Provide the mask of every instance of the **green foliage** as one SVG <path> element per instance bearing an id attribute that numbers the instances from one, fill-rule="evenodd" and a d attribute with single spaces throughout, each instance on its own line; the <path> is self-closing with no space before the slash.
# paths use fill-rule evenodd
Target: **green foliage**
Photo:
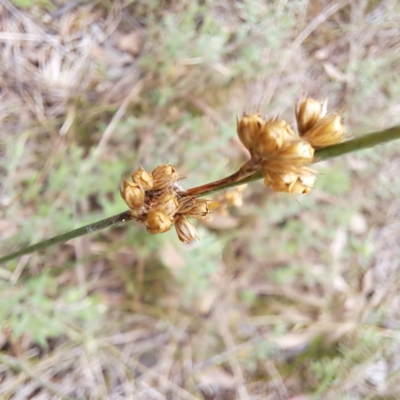
<path id="1" fill-rule="evenodd" d="M 35 0 L 12 0 L 12 4 L 13 2 L 17 7 L 26 8 L 30 8 L 35 4 Z"/>
<path id="2" fill-rule="evenodd" d="M 14 5 L 23 9 L 31 9 L 29 8 L 37 7 L 49 10 L 53 10 L 54 9 L 54 5 L 48 0 L 11 0 L 11 1 Z"/>
<path id="3" fill-rule="evenodd" d="M 311 369 L 315 374 L 316 379 L 319 383 L 318 390 L 316 391 L 315 396 L 319 396 L 323 394 L 328 388 L 334 386 L 335 382 L 337 381 L 340 374 L 340 369 L 343 368 L 340 358 L 333 359 L 329 358 L 325 358 L 311 363 Z"/>
<path id="4" fill-rule="evenodd" d="M 271 279 L 274 283 L 282 285 L 283 284 L 290 284 L 294 282 L 298 275 L 296 269 L 291 266 L 283 266 L 271 272 L 269 275 Z"/>
<path id="5" fill-rule="evenodd" d="M 318 188 L 325 191 L 330 194 L 338 196 L 342 196 L 346 194 L 350 190 L 351 186 L 351 178 L 349 174 L 343 167 L 343 163 L 334 162 L 334 165 L 330 164 L 328 168 L 321 168 L 317 171 L 319 172 L 318 179 Z"/>
<path id="6" fill-rule="evenodd" d="M 186 264 L 184 268 L 179 272 L 178 277 L 179 281 L 184 284 L 183 287 L 183 298 L 190 303 L 191 300 L 195 299 L 203 293 L 210 285 L 210 279 L 211 275 L 216 273 L 219 265 L 224 246 L 224 241 L 220 239 L 218 240 L 212 233 L 208 232 L 206 233 L 203 229 L 199 230 L 199 235 L 203 234 L 201 241 L 198 245 L 189 251 L 184 253 L 185 260 Z"/>
<path id="7" fill-rule="evenodd" d="M 62 291 L 56 290 L 55 280 L 48 274 L 44 272 L 37 277 L 32 277 L 24 283 L 12 286 L 4 282 L 0 282 L 0 325 L 9 327 L 14 340 L 26 334 L 32 341 L 45 348 L 47 347 L 47 340 L 68 333 L 68 324 L 77 324 L 84 327 L 93 329 L 93 321 L 99 317 L 101 310 L 97 296 L 84 297 L 81 290 L 72 287 Z"/>

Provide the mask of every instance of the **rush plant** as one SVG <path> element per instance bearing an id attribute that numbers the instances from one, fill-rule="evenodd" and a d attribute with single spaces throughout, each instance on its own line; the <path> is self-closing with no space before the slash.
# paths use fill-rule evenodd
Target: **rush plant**
<path id="1" fill-rule="evenodd" d="M 111 226 L 130 221 L 144 224 L 150 234 L 166 233 L 174 224 L 179 239 L 185 243 L 189 243 L 197 238 L 196 228 L 189 222 L 188 217 L 200 219 L 206 218 L 210 211 L 210 200 L 199 198 L 218 191 L 257 180 L 263 179 L 266 187 L 274 191 L 292 194 L 308 194 L 317 182 L 317 172 L 308 166 L 321 160 L 357 151 L 400 138 L 400 127 L 395 127 L 381 131 L 367 134 L 355 139 L 345 141 L 345 129 L 341 115 L 327 112 L 327 101 L 322 102 L 305 97 L 297 104 L 295 112 L 297 133 L 288 122 L 279 118 L 265 119 L 259 114 L 245 114 L 237 123 L 237 132 L 240 140 L 249 152 L 250 158 L 237 172 L 220 180 L 189 189 L 181 188 L 179 175 L 174 167 L 168 163 L 159 165 L 150 174 L 141 167 L 131 175 L 131 182 L 123 178 L 120 193 L 129 209 L 119 214 L 24 248 L 0 258 L 0 264 L 13 259 Z"/>

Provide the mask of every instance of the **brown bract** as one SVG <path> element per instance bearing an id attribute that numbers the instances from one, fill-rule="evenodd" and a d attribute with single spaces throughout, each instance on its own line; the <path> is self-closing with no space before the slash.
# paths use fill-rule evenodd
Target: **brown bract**
<path id="1" fill-rule="evenodd" d="M 123 177 L 123 185 L 120 191 L 122 197 L 127 204 L 129 208 L 139 208 L 143 206 L 144 202 L 144 195 L 145 197 L 144 191 L 142 187 L 136 183 L 126 181 Z"/>
<path id="2" fill-rule="evenodd" d="M 276 172 L 268 168 L 263 170 L 264 178 L 264 185 L 269 188 L 275 191 L 296 194 L 304 194 L 309 193 L 315 182 L 316 178 L 315 174 L 312 171 L 305 167 L 295 168 L 287 169 L 286 171 Z"/>
<path id="3" fill-rule="evenodd" d="M 178 181 L 178 175 L 174 167 L 167 163 L 156 167 L 151 173 L 153 178 L 153 189 L 156 190 L 165 188 Z"/>
<path id="4" fill-rule="evenodd" d="M 255 114 L 244 114 L 242 118 L 237 120 L 237 131 L 239 138 L 244 146 L 250 151 L 254 145 L 257 140 L 261 127 L 263 126 L 265 122 L 263 118 L 257 113 Z"/>
<path id="5" fill-rule="evenodd" d="M 153 176 L 142 168 L 141 166 L 136 172 L 131 174 L 132 181 L 139 185 L 145 190 L 149 190 L 153 189 Z"/>
<path id="6" fill-rule="evenodd" d="M 145 222 L 147 229 L 148 233 L 156 234 L 165 232 L 169 230 L 172 224 L 172 219 L 162 212 L 155 210 L 151 210 L 147 213 L 147 217 Z"/>
<path id="7" fill-rule="evenodd" d="M 186 210 L 185 214 L 186 216 L 190 216 L 198 219 L 202 219 L 208 216 L 209 212 L 209 208 L 208 205 L 209 201 L 201 199 L 194 199 L 192 206 Z"/>
<path id="8" fill-rule="evenodd" d="M 313 128 L 318 121 L 325 116 L 326 113 L 327 103 L 326 99 L 323 103 L 311 98 L 304 97 L 298 104 L 296 108 L 296 117 L 298 132 L 301 137 L 304 133 Z"/>
<path id="9" fill-rule="evenodd" d="M 189 243 L 193 241 L 197 236 L 197 233 L 195 228 L 187 219 L 187 218 L 183 216 L 179 216 L 176 220 L 175 223 L 175 227 L 178 237 L 181 241 L 185 243 Z"/>
<path id="10" fill-rule="evenodd" d="M 325 147 L 342 142 L 344 139 L 345 128 L 342 122 L 342 119 L 340 115 L 331 115 L 326 116 L 320 120 L 308 131 L 303 136 L 305 140 L 309 141 L 312 146 L 317 149 Z"/>
<path id="11" fill-rule="evenodd" d="M 284 147 L 286 143 L 296 139 L 296 136 L 287 122 L 283 120 L 274 119 L 266 121 L 261 128 L 257 137 L 257 141 L 253 145 L 253 151 L 255 155 L 261 158 L 269 157 Z"/>
<path id="12" fill-rule="evenodd" d="M 172 217 L 175 215 L 178 208 L 178 200 L 176 195 L 172 190 L 168 189 L 166 189 L 158 198 L 156 202 L 153 207 L 153 208 L 161 211 L 167 215 L 167 216 Z"/>
<path id="13" fill-rule="evenodd" d="M 308 164 L 313 161 L 314 152 L 314 148 L 310 144 L 310 143 L 305 140 L 300 139 L 288 143 L 279 153 L 277 156 L 278 159 L 281 159 L 292 164 L 301 165 Z"/>

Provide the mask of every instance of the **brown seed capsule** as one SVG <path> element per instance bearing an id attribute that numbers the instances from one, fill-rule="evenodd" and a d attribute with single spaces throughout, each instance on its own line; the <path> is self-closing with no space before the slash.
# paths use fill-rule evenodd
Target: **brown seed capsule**
<path id="1" fill-rule="evenodd" d="M 310 192 L 314 185 L 316 180 L 316 175 L 309 171 L 304 170 L 302 173 L 298 178 L 294 185 L 290 188 L 290 193 L 294 193 L 305 194 Z"/>
<path id="2" fill-rule="evenodd" d="M 147 229 L 148 232 L 152 234 L 156 234 L 165 232 L 169 230 L 172 224 L 172 219 L 167 216 L 163 212 L 154 210 L 150 210 L 147 215 L 147 217 L 145 222 Z"/>
<path id="3" fill-rule="evenodd" d="M 185 243 L 189 243 L 193 241 L 197 237 L 197 233 L 195 227 L 188 221 L 186 217 L 182 216 L 180 216 L 176 219 L 175 223 L 175 227 L 178 237 L 181 241 Z"/>
<path id="4" fill-rule="evenodd" d="M 144 204 L 144 191 L 141 186 L 136 183 L 128 182 L 123 177 L 123 186 L 120 190 L 121 195 L 124 200 L 130 209 L 134 209 L 141 208 Z"/>
<path id="5" fill-rule="evenodd" d="M 141 166 L 136 172 L 131 174 L 132 180 L 134 182 L 141 186 L 145 191 L 150 190 L 153 188 L 153 176 L 142 168 Z"/>
<path id="6" fill-rule="evenodd" d="M 341 116 L 337 115 L 330 114 L 319 120 L 319 122 L 312 128 L 305 133 L 303 137 L 306 140 L 315 148 L 321 148 L 325 147 L 342 142 L 344 137 L 345 128 L 341 120 Z"/>
<path id="7" fill-rule="evenodd" d="M 280 179 L 278 174 L 272 171 L 266 169 L 261 172 L 263 172 L 264 182 L 265 187 L 270 188 L 273 183 L 273 182 Z"/>
<path id="8" fill-rule="evenodd" d="M 305 140 L 300 139 L 295 141 L 290 142 L 281 150 L 276 157 L 282 159 L 282 162 L 287 161 L 285 162 L 290 162 L 291 165 L 303 165 L 312 162 L 314 154 L 314 150 L 310 143 Z"/>
<path id="9" fill-rule="evenodd" d="M 264 185 L 274 191 L 279 192 L 289 192 L 288 187 L 296 181 L 297 177 L 297 176 L 291 173 L 284 175 L 279 174 L 271 172 L 266 175 L 265 176 L 264 181 Z"/>
<path id="10" fill-rule="evenodd" d="M 284 175 L 290 172 L 298 173 L 297 172 L 300 167 L 289 162 L 285 159 L 281 158 L 275 158 L 271 160 L 267 159 L 266 159 L 262 161 L 261 166 L 262 172 L 264 176 L 271 172 L 275 174 L 282 175 Z"/>
<path id="11" fill-rule="evenodd" d="M 145 219 L 147 215 L 146 213 L 146 209 L 143 207 L 139 207 L 141 208 L 131 209 L 129 210 L 130 214 L 133 218 L 135 220 L 139 222 L 143 222 Z"/>
<path id="12" fill-rule="evenodd" d="M 176 182 L 178 179 L 178 175 L 174 167 L 167 163 L 158 166 L 152 171 L 153 183 L 153 189 L 156 190 L 165 188 Z"/>
<path id="13" fill-rule="evenodd" d="M 311 98 L 304 97 L 298 104 L 295 111 L 298 130 L 300 136 L 304 135 L 306 131 L 314 127 L 319 120 L 324 117 L 326 113 L 327 101 L 325 101 L 322 103 L 318 101 Z"/>
<path id="14" fill-rule="evenodd" d="M 263 169 L 264 181 L 264 185 L 275 191 L 297 194 L 304 194 L 309 192 L 313 186 L 317 178 L 311 169 L 304 167 L 289 167 L 285 170 L 283 169 L 279 172 L 274 171 L 266 168 Z"/>
<path id="15" fill-rule="evenodd" d="M 245 147 L 250 151 L 251 151 L 257 139 L 260 130 L 265 121 L 259 114 L 244 114 L 241 120 L 237 120 L 237 132 L 240 140 Z"/>
<path id="16" fill-rule="evenodd" d="M 153 209 L 163 212 L 166 215 L 170 217 L 174 216 L 178 208 L 178 202 L 177 198 L 175 194 L 169 190 L 166 190 L 157 200 L 155 204 L 153 205 Z"/>
<path id="17" fill-rule="evenodd" d="M 204 219 L 209 213 L 209 209 L 208 205 L 209 201 L 207 200 L 199 199 L 195 199 L 192 206 L 183 213 L 184 215 L 193 217 L 199 219 Z"/>
<path id="18" fill-rule="evenodd" d="M 187 211 L 191 209 L 196 201 L 197 199 L 194 197 L 183 197 L 178 200 L 178 208 L 177 212 L 180 214 L 185 215 Z"/>
<path id="19" fill-rule="evenodd" d="M 254 143 L 253 150 L 254 154 L 261 158 L 265 158 L 272 155 L 281 149 L 288 140 L 292 140 L 296 138 L 295 134 L 288 123 L 283 120 L 276 120 L 269 120 L 264 124 L 260 130 L 258 135 Z"/>

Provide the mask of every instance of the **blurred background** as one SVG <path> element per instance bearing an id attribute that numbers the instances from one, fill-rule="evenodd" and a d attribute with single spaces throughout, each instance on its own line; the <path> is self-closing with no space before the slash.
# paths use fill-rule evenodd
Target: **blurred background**
<path id="1" fill-rule="evenodd" d="M 200 239 L 190 246 L 180 243 L 174 231 L 153 236 L 133 222 L 80 238 L 10 262 L 0 267 L 0 397 L 4 399 L 280 399 L 400 399 L 400 180 L 400 144 L 395 142 L 315 165 L 319 173 L 316 188 L 308 195 L 294 196 L 269 192 L 260 182 L 213 196 L 220 204 L 207 221 L 196 223 Z M 350 137 L 400 124 L 400 6 L 396 0 L 325 1 L 321 0 L 164 1 L 0 0 L 0 255 L 126 210 L 119 193 L 120 179 L 142 166 L 149 170 L 166 161 L 176 166 L 186 189 L 232 174 L 248 157 L 236 136 L 236 116 L 259 110 L 269 118 L 278 114 L 293 122 L 295 102 L 305 93 L 320 100 L 329 99 L 329 110 L 343 112 Z"/>

